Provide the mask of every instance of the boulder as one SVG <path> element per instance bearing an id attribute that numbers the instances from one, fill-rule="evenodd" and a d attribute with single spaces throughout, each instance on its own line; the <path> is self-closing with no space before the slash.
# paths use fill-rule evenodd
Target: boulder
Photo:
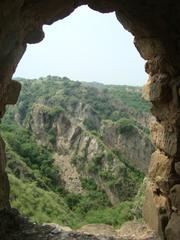
<path id="1" fill-rule="evenodd" d="M 143 91 L 143 96 L 145 100 L 155 102 L 165 101 L 166 103 L 170 98 L 170 90 L 168 84 L 169 78 L 167 74 L 156 74 L 152 76 L 151 75 L 146 85 L 144 86 Z M 168 96 L 169 98 L 166 97 Z"/>
<path id="2" fill-rule="evenodd" d="M 172 160 L 167 157 L 164 153 L 159 150 L 157 150 L 152 154 L 150 163 L 149 170 L 148 174 L 151 179 L 152 180 L 156 183 L 161 190 L 162 192 L 167 193 L 169 192 L 168 179 L 170 175 L 172 166 Z"/>
<path id="3" fill-rule="evenodd" d="M 170 191 L 170 195 L 171 203 L 172 207 L 178 210 L 179 212 L 180 210 L 180 184 L 177 184 L 173 186 Z"/>
<path id="4" fill-rule="evenodd" d="M 180 162 L 176 162 L 175 165 L 175 169 L 176 173 L 180 176 Z"/>
<path id="5" fill-rule="evenodd" d="M 167 154 L 173 157 L 179 155 L 179 152 L 180 150 L 178 146 L 178 141 L 179 135 L 178 130 L 174 125 L 174 127 L 167 122 L 160 123 L 156 121 L 152 122 L 150 127 L 151 129 L 152 140 L 155 145 L 161 150 L 162 150 Z"/>
<path id="6" fill-rule="evenodd" d="M 170 220 L 165 230 L 165 232 L 166 240 L 179 240 L 180 238 L 180 214 L 176 213 L 172 213 Z"/>

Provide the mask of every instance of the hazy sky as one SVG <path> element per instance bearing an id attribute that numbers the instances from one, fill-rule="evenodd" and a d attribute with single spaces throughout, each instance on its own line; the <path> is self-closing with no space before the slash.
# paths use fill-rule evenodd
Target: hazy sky
<path id="1" fill-rule="evenodd" d="M 28 45 L 27 51 L 19 64 L 14 77 L 36 78 L 49 75 L 56 75 L 61 77 L 65 76 L 73 80 L 86 81 L 95 81 L 107 84 L 143 85 L 147 81 L 147 76 L 144 71 L 144 62 L 135 48 L 133 44 L 133 38 L 130 33 L 124 30 L 117 20 L 114 13 L 106 14 L 102 14 L 94 11 L 85 6 L 83 6 L 74 11 L 70 16 L 49 26 L 44 26 L 45 38 L 41 43 L 33 45 Z"/>

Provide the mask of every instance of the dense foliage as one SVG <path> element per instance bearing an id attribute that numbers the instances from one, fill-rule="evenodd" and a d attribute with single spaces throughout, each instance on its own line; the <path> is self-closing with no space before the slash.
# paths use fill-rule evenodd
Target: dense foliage
<path id="1" fill-rule="evenodd" d="M 57 111 L 70 111 L 72 112 L 75 107 L 80 101 L 85 104 L 87 104 L 91 107 L 92 111 L 103 119 L 110 119 L 114 121 L 118 120 L 123 117 L 131 118 L 130 114 L 132 115 L 138 110 L 139 113 L 149 112 L 150 104 L 144 101 L 141 96 L 141 88 L 137 87 L 123 86 L 109 85 L 85 83 L 76 81 L 72 81 L 65 77 L 63 78 L 49 76 L 45 78 L 41 78 L 37 80 L 30 80 L 18 79 L 22 85 L 22 91 L 19 100 L 18 109 L 22 120 L 28 115 L 27 112 L 37 100 L 46 105 L 51 106 Z M 127 108 L 131 109 L 127 112 Z"/>

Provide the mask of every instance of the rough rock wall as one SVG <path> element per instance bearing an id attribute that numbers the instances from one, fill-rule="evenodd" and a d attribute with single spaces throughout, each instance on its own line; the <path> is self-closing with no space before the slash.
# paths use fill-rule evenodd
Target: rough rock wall
<path id="1" fill-rule="evenodd" d="M 37 1 L 33 0 L 1 0 L 0 5 L 0 112 L 1 118 L 4 113 L 5 105 L 15 103 L 20 87 L 17 82 L 12 83 L 11 78 L 14 71 L 18 63 L 26 48 L 26 43 L 35 43 L 41 41 L 44 36 L 42 29 L 42 24 L 50 24 L 59 19 L 63 18 L 72 12 L 78 5 L 87 4 L 93 9 L 102 12 L 107 12 L 116 11 L 118 19 L 128 31 L 130 31 L 135 37 L 135 44 L 142 57 L 148 61 L 145 67 L 150 76 L 147 84 L 145 88 L 145 95 L 153 104 L 152 112 L 156 117 L 157 121 L 153 124 L 152 129 L 153 139 L 158 149 L 152 156 L 149 175 L 150 181 L 147 193 L 144 215 L 146 221 L 160 233 L 162 237 L 167 239 L 176 240 L 180 238 L 180 231 L 178 227 L 180 223 L 180 199 L 180 174 L 179 170 L 180 160 L 180 138 L 179 134 L 180 130 L 180 113 L 179 109 L 180 99 L 180 93 L 179 89 L 180 83 L 180 53 L 180 31 L 179 27 L 180 13 L 180 2 L 177 0 L 116 0 L 61 0 L 41 0 Z M 0 162 L 0 185 L 1 189 L 0 194 L 0 209 L 8 205 L 8 189 L 7 178 L 5 172 L 5 162 L 4 145 L 2 140 L 0 140 Z"/>
<path id="2" fill-rule="evenodd" d="M 85 186 L 84 182 L 91 180 L 96 185 L 99 190 L 104 192 L 113 206 L 120 201 L 131 199 L 137 194 L 140 183 L 141 180 L 138 180 L 137 175 L 132 176 L 132 170 L 119 160 L 118 154 L 114 154 L 111 150 L 111 146 L 103 139 L 99 139 L 86 129 L 83 123 L 87 116 L 88 116 L 92 113 L 87 113 L 87 108 L 81 104 L 75 107 L 71 113 L 67 111 L 56 114 L 54 117 L 47 111 L 48 106 L 34 103 L 28 115 L 29 117 L 26 123 L 28 128 L 32 132 L 39 144 L 49 148 L 54 152 L 53 157 L 60 172 L 61 183 L 62 182 L 66 190 L 72 193 L 78 193 L 82 194 L 89 190 Z M 132 135 L 136 140 L 136 145 L 144 143 L 143 135 L 141 137 L 134 126 Z M 108 133 L 111 137 L 111 141 L 117 142 L 119 134 L 113 136 L 112 129 L 108 128 Z M 51 142 L 49 133 L 52 132 L 52 128 L 55 133 L 55 139 Z M 132 139 L 129 139 L 129 145 L 131 145 L 129 149 L 132 153 Z M 132 167 L 134 159 L 130 159 L 131 165 Z M 75 112 L 79 112 L 79 116 L 74 115 Z M 124 134 L 123 138 L 127 139 L 126 134 Z M 146 159 L 146 168 L 148 163 Z M 151 154 L 149 152 L 149 160 Z M 91 111 L 90 106 L 88 111 Z M 84 109 L 86 112 L 84 115 Z M 126 189 L 129 189 L 128 193 Z M 114 148 L 115 144 L 112 147 Z"/>
<path id="3" fill-rule="evenodd" d="M 157 43 L 158 50 L 156 56 L 148 61 L 146 65 L 146 70 L 149 74 L 149 78 L 148 82 L 144 88 L 144 97 L 153 102 L 152 112 L 157 120 L 153 122 L 151 128 L 152 139 L 157 148 L 156 152 L 152 154 L 149 170 L 149 182 L 146 194 L 146 200 L 144 206 L 144 219 L 161 235 L 162 239 L 170 239 L 174 240 L 180 238 L 180 231 L 179 227 L 180 221 L 179 213 L 180 209 L 180 174 L 179 170 L 180 162 L 180 147 L 179 143 L 180 137 L 180 127 L 179 123 L 180 117 L 179 100 L 179 89 L 180 79 L 177 72 L 178 68 L 174 68 L 173 64 L 169 61 L 168 56 L 164 55 L 159 48 L 159 43 Z"/>
<path id="4" fill-rule="evenodd" d="M 101 127 L 101 133 L 103 141 L 110 149 L 119 150 L 126 157 L 126 161 L 128 161 L 130 165 L 138 169 L 146 174 L 147 174 L 150 159 L 151 155 L 154 150 L 154 147 L 149 137 L 141 129 L 134 125 L 133 128 L 128 129 L 127 131 L 126 127 L 123 133 L 123 131 L 119 132 L 119 127 L 116 123 L 110 122 L 104 122 L 102 126 Z"/>
<path id="5" fill-rule="evenodd" d="M 179 88 L 180 84 L 179 69 L 179 42 L 178 37 L 179 29 L 175 22 L 178 16 L 179 7 L 177 3 L 165 1 L 163 6 L 160 0 L 156 3 L 152 1 L 148 4 L 149 1 L 144 2 L 144 6 L 138 8 L 137 12 L 133 12 L 133 3 L 130 10 L 129 8 L 128 19 L 124 18 L 125 9 L 118 11 L 118 18 L 128 30 L 132 32 L 135 36 L 135 45 L 143 58 L 147 61 L 145 69 L 149 76 L 148 81 L 144 88 L 144 97 L 153 103 L 152 112 L 156 119 L 152 124 L 151 131 L 153 141 L 157 149 L 152 155 L 149 170 L 149 182 L 147 188 L 143 212 L 144 212 L 144 217 L 150 226 L 158 232 L 162 239 L 173 240 L 180 239 L 180 215 L 180 174 L 179 170 L 180 162 L 180 144 L 179 140 L 180 136 L 180 111 L 179 107 L 180 101 L 180 93 Z M 151 11 L 146 9 L 151 6 Z M 139 19 L 135 14 L 140 14 Z M 169 10 L 165 8 L 167 3 Z M 150 15 L 152 14 L 152 19 Z"/>

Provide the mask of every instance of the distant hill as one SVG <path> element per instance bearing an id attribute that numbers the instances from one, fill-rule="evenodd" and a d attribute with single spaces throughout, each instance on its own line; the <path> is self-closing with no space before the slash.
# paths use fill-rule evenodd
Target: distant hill
<path id="1" fill-rule="evenodd" d="M 2 133 L 7 145 L 7 154 L 8 158 L 7 167 L 10 176 L 11 188 L 11 199 L 12 205 L 18 208 L 25 214 L 35 221 L 44 222 L 56 222 L 74 227 L 84 224 L 97 221 L 97 215 L 103 208 L 105 213 L 112 212 L 112 206 L 119 208 L 121 203 L 128 210 L 122 219 L 121 213 L 117 219 L 112 216 L 99 217 L 98 221 L 105 223 L 111 219 L 110 225 L 119 225 L 124 221 L 132 218 L 134 213 L 130 210 L 134 205 L 134 199 L 143 180 L 149 162 L 150 156 L 154 148 L 150 140 L 148 125 L 151 116 L 149 112 L 150 105 L 141 98 L 141 88 L 137 87 L 107 85 L 72 81 L 67 78 L 49 76 L 35 80 L 18 79 L 22 85 L 22 90 L 17 106 L 9 108 L 1 125 Z"/>

